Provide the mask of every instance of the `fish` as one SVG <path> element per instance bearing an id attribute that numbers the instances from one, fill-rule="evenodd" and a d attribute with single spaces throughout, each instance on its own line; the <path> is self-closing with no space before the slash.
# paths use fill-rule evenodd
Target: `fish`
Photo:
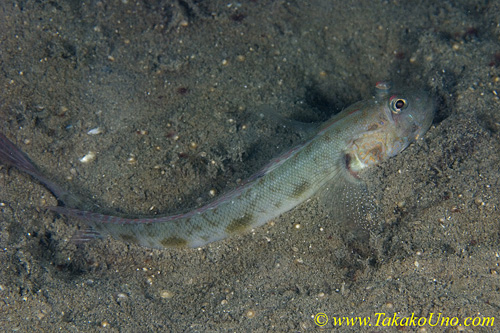
<path id="1" fill-rule="evenodd" d="M 435 98 L 425 90 L 393 89 L 389 82 L 382 81 L 376 84 L 375 93 L 371 98 L 355 103 L 332 117 L 318 128 L 316 135 L 274 159 L 263 168 L 234 190 L 230 191 L 201 207 L 181 214 L 155 217 L 135 218 L 110 215 L 79 208 L 80 200 L 41 173 L 32 161 L 11 141 L 0 132 L 0 163 L 14 167 L 31 176 L 50 190 L 61 204 L 47 209 L 62 215 L 82 220 L 87 227 L 75 239 L 83 242 L 99 236 L 110 235 L 116 239 L 150 248 L 171 248 L 198 247 L 238 234 L 245 233 L 274 219 L 316 195 L 327 193 L 327 203 L 335 214 L 345 219 L 368 224 L 373 223 L 370 218 L 376 207 L 368 198 L 366 183 L 362 176 L 364 171 L 398 154 L 416 140 L 422 137 L 431 126 L 436 106 Z"/>

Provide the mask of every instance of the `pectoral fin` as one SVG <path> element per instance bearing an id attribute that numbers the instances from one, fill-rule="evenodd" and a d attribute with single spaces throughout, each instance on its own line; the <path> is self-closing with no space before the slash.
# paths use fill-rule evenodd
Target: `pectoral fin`
<path id="1" fill-rule="evenodd" d="M 337 222 L 355 228 L 360 228 L 368 230 L 378 222 L 377 215 L 377 208 L 374 198 L 369 192 L 366 183 L 362 180 L 351 175 L 347 169 L 340 171 L 338 176 L 331 180 L 329 183 L 325 184 L 319 192 L 319 201 L 327 213 Z"/>

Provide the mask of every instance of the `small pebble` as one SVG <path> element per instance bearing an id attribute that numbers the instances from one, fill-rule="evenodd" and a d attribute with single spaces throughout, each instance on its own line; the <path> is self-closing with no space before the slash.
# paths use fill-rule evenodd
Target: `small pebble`
<path id="1" fill-rule="evenodd" d="M 161 290 L 160 297 L 164 299 L 169 299 L 173 297 L 174 296 L 173 293 L 168 290 L 163 290 L 162 292 Z"/>
<path id="2" fill-rule="evenodd" d="M 80 157 L 80 162 L 83 163 L 90 163 L 94 161 L 95 161 L 96 157 L 96 153 L 91 151 L 89 151 L 86 155 L 81 158 Z"/>
<path id="3" fill-rule="evenodd" d="M 137 159 L 132 153 L 128 159 L 127 158 L 127 163 L 130 164 L 135 164 L 137 163 Z"/>
<path id="4" fill-rule="evenodd" d="M 256 314 L 254 310 L 250 309 L 251 310 L 247 310 L 246 315 L 246 317 L 250 319 L 255 317 Z"/>

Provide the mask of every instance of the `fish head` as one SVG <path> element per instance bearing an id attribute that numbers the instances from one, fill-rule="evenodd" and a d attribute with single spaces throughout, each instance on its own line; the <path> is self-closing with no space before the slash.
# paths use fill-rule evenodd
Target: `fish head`
<path id="1" fill-rule="evenodd" d="M 406 142 L 406 146 L 402 147 L 399 151 L 395 151 L 394 155 L 405 148 L 409 144 L 421 137 L 431 126 L 436 106 L 436 102 L 434 97 L 425 91 L 403 91 L 393 93 L 386 97 L 383 103 L 384 111 L 385 115 L 391 124 L 394 132 L 394 136 L 402 139 Z"/>
<path id="2" fill-rule="evenodd" d="M 351 174 L 355 176 L 362 170 L 372 165 L 376 165 L 387 159 L 396 155 L 405 149 L 410 144 L 422 136 L 429 128 L 432 122 L 435 108 L 435 99 L 428 93 L 424 91 L 404 90 L 385 94 L 380 94 L 373 100 L 364 102 L 363 108 L 356 105 L 356 109 L 364 110 L 364 112 L 356 112 L 352 115 L 357 115 L 359 132 L 355 133 L 349 142 L 345 151 L 346 165 Z"/>

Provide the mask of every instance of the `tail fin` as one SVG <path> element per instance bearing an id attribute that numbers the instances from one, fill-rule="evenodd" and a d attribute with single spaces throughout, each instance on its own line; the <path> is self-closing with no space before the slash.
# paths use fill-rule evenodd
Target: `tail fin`
<path id="1" fill-rule="evenodd" d="M 51 191 L 55 195 L 58 200 L 62 201 L 71 206 L 78 206 L 82 201 L 45 177 L 22 151 L 4 135 L 0 132 L 0 163 L 14 167 L 21 171 L 30 175 L 41 183 Z"/>

